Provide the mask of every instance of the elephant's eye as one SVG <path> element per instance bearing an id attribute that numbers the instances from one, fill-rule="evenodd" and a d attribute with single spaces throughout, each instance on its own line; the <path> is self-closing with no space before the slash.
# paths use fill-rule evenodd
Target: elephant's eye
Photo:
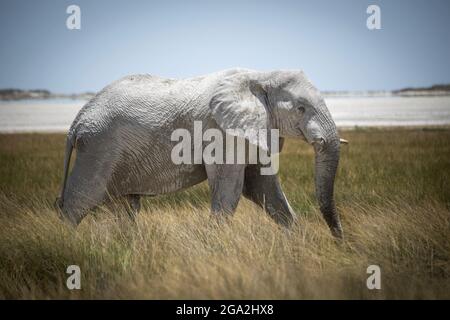
<path id="1" fill-rule="evenodd" d="M 303 114 L 304 114 L 305 110 L 306 109 L 302 106 L 301 106 L 297 107 L 297 109 L 298 113 Z"/>

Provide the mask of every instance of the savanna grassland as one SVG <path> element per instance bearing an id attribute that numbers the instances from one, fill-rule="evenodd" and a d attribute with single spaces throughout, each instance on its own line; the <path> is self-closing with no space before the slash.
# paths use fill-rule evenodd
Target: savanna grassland
<path id="1" fill-rule="evenodd" d="M 300 141 L 288 140 L 281 156 L 280 176 L 283 187 L 292 206 L 298 214 L 299 224 L 289 232 L 276 226 L 261 210 L 243 198 L 231 222 L 218 226 L 209 217 L 209 193 L 205 183 L 179 193 L 144 199 L 142 211 L 135 225 L 126 219 L 123 212 L 112 212 L 106 208 L 100 208 L 90 215 L 75 229 L 62 223 L 52 207 L 59 190 L 63 166 L 64 135 L 46 134 L 0 135 L 0 298 L 163 298 L 249 299 L 384 298 L 450 298 L 450 128 L 425 129 L 362 129 L 340 132 L 351 144 L 342 147 L 340 166 L 336 183 L 336 202 L 342 217 L 345 236 L 343 243 L 333 240 L 318 210 L 314 196 L 312 148 Z M 82 273 L 81 290 L 69 291 L 66 287 L 66 267 L 73 264 L 79 265 Z M 367 290 L 367 267 L 374 264 L 381 267 L 381 290 Z"/>

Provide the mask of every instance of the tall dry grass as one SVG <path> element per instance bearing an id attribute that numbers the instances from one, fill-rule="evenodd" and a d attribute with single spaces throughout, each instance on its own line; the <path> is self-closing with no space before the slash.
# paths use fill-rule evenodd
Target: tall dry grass
<path id="1" fill-rule="evenodd" d="M 450 129 L 431 130 L 405 129 L 344 131 L 341 135 L 350 140 L 350 145 L 343 148 L 336 189 L 336 200 L 342 216 L 346 240 L 340 243 L 334 241 L 320 215 L 314 198 L 312 149 L 300 142 L 289 140 L 281 158 L 280 177 L 287 196 L 299 217 L 299 225 L 289 231 L 280 229 L 259 209 L 243 198 L 231 222 L 219 225 L 209 218 L 208 188 L 204 184 L 180 193 L 145 199 L 142 212 L 134 224 L 127 220 L 124 213 L 101 208 L 89 215 L 76 230 L 61 223 L 52 208 L 61 177 L 64 139 L 63 135 L 0 135 L 0 298 L 7 298 L 247 298 L 251 299 L 356 298 L 450 298 L 450 143 Z M 66 267 L 73 264 L 79 265 L 82 271 L 81 290 L 70 291 L 66 287 Z M 381 266 L 382 290 L 367 290 L 367 267 L 373 264 Z"/>

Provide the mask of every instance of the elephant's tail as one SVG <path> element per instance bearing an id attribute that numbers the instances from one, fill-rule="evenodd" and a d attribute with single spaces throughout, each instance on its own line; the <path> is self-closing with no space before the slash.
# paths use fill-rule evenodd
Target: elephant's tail
<path id="1" fill-rule="evenodd" d="M 69 168 L 71 155 L 74 147 L 74 142 L 75 138 L 74 135 L 69 133 L 66 140 L 66 146 L 64 160 L 64 173 L 60 196 L 61 197 L 57 198 L 56 203 L 59 208 L 62 208 L 62 206 L 64 202 L 64 194 Z"/>

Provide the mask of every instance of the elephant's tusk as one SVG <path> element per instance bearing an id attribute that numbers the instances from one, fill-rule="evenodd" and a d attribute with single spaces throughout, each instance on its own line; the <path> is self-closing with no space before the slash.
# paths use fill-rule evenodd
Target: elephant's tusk
<path id="1" fill-rule="evenodd" d="M 348 144 L 349 143 L 348 140 L 342 139 L 340 139 L 340 143 L 343 144 Z"/>

